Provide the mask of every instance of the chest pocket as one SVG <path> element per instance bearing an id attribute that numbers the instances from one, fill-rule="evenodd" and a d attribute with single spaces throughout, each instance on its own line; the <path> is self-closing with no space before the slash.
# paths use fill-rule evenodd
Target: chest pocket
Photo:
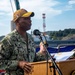
<path id="1" fill-rule="evenodd" d="M 25 56 L 26 54 L 26 50 L 27 50 L 24 44 L 18 44 L 14 43 L 14 46 L 12 55 L 11 59 L 16 60 L 25 60 L 24 54 Z"/>
<path id="2" fill-rule="evenodd" d="M 33 46 L 29 43 L 28 46 L 28 51 L 26 46 L 25 43 L 17 43 L 19 44 L 15 43 L 14 44 L 13 54 L 11 59 L 15 60 L 19 60 L 24 61 L 22 60 L 32 62 L 34 59 L 35 55 L 35 51 Z"/>

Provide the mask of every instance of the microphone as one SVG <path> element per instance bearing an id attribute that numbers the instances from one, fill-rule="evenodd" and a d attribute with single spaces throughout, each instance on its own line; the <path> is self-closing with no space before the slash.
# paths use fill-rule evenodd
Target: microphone
<path id="1" fill-rule="evenodd" d="M 41 33 L 38 29 L 35 29 L 33 32 L 34 35 L 38 36 L 39 35 L 40 37 Z"/>

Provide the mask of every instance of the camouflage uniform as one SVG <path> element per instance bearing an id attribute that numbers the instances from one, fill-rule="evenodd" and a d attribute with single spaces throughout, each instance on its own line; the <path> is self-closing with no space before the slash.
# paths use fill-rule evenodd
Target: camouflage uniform
<path id="1" fill-rule="evenodd" d="M 48 52 L 48 56 L 46 52 L 46 55 L 41 54 L 39 50 L 36 54 L 37 54 L 36 59 L 37 57 L 37 61 L 47 60 L 47 56 L 48 58 L 49 60 L 50 58 L 49 54 Z"/>
<path id="2" fill-rule="evenodd" d="M 34 43 L 30 35 L 27 33 L 28 37 L 28 50 L 27 48 L 25 39 L 15 30 L 9 34 L 5 37 L 3 39 L 0 44 L 0 69 L 6 70 L 6 74 L 4 75 L 24 75 L 24 73 L 22 69 L 18 67 L 18 62 L 21 61 L 26 61 L 31 62 L 36 61 L 35 58 L 36 54 L 35 53 L 35 48 Z"/>

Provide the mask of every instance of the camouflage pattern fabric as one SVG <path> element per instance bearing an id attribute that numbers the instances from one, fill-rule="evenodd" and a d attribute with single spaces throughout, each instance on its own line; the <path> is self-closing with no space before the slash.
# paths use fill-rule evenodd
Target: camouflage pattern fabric
<path id="1" fill-rule="evenodd" d="M 24 38 L 15 30 L 9 34 L 2 39 L 0 45 L 0 69 L 5 70 L 6 70 L 6 74 L 4 75 L 24 75 L 24 74 L 23 70 L 18 67 L 18 61 L 22 60 L 21 61 L 23 60 L 24 61 L 32 62 L 36 60 L 34 60 L 35 56 L 35 48 L 34 43 L 30 35 L 28 33 L 28 51 L 27 49 L 26 42 Z"/>
<path id="2" fill-rule="evenodd" d="M 46 52 L 46 55 L 41 54 L 39 50 L 36 54 L 37 61 L 47 60 L 47 58 L 50 59 L 49 53 L 47 54 Z"/>

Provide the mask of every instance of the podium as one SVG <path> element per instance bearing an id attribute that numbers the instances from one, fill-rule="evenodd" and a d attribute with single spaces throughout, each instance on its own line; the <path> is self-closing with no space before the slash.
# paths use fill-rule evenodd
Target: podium
<path id="1" fill-rule="evenodd" d="M 49 68 L 52 66 L 52 62 L 50 61 L 48 61 L 48 64 L 47 63 L 46 61 L 40 61 L 42 62 L 38 62 L 30 63 L 34 66 L 33 71 L 33 72 L 29 74 L 25 74 L 24 72 L 24 75 L 54 75 L 53 70 L 53 68 Z M 56 63 L 60 69 L 63 75 L 75 75 L 75 59 L 71 59 L 69 60 L 57 62 Z M 56 70 L 56 75 L 59 75 L 57 71 Z M 47 69 L 47 64 L 48 66 L 48 67 Z"/>

